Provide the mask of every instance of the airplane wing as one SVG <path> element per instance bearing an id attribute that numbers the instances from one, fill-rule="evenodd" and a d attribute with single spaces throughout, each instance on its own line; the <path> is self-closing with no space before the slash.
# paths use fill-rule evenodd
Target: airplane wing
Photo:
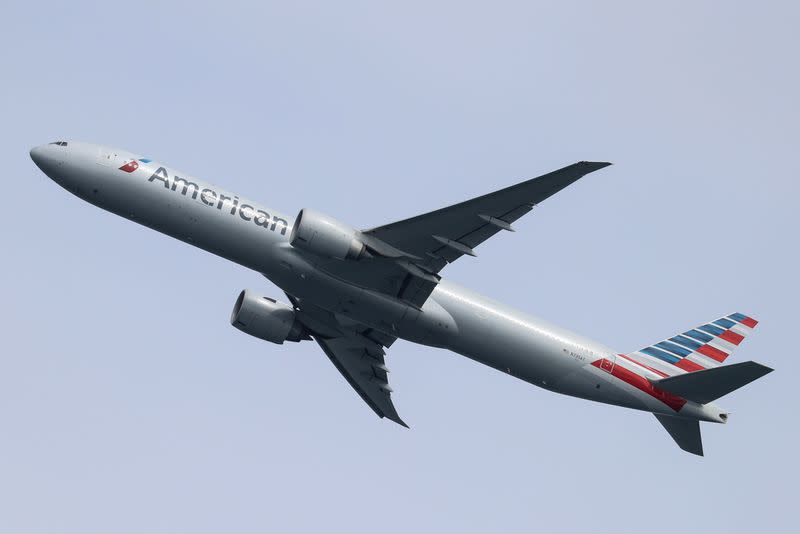
<path id="1" fill-rule="evenodd" d="M 360 236 L 375 255 L 356 262 L 316 258 L 317 266 L 329 273 L 362 288 L 391 296 L 419 309 L 440 281 L 438 273 L 444 266 L 465 254 L 475 255 L 473 248 L 502 230 L 512 230 L 511 224 L 528 212 L 536 205 L 589 173 L 610 165 L 602 162 L 579 162 L 550 173 L 489 194 L 429 213 L 362 232 Z M 378 415 L 407 426 L 398 415 L 392 402 L 383 350 L 397 339 L 391 335 L 352 321 L 287 294 L 294 307 L 299 321 L 303 323 L 338 370 L 361 397 Z"/>
<path id="2" fill-rule="evenodd" d="M 335 314 L 287 294 L 296 311 L 297 317 L 312 333 L 313 337 L 345 379 L 379 417 L 388 419 L 408 428 L 408 426 L 399 416 L 391 400 L 392 391 L 388 383 L 388 371 L 384 358 L 385 352 L 384 348 L 389 346 L 397 339 L 357 323 L 339 321 Z"/>
<path id="3" fill-rule="evenodd" d="M 477 198 L 421 215 L 361 232 L 361 237 L 368 247 L 378 252 L 378 257 L 356 262 L 333 260 L 319 263 L 319 267 L 340 278 L 356 285 L 392 296 L 418 308 L 425 302 L 440 280 L 438 273 L 446 265 L 464 255 L 475 255 L 474 248 L 502 230 L 513 231 L 511 224 L 528 212 L 536 205 L 589 173 L 611 165 L 604 162 L 579 162 L 550 173 Z"/>
<path id="4" fill-rule="evenodd" d="M 474 248 L 502 230 L 513 231 L 511 224 L 528 212 L 537 204 L 573 183 L 585 175 L 610 165 L 606 162 L 583 162 L 576 163 L 542 176 L 454 205 L 421 215 L 365 231 L 366 235 L 373 236 L 406 253 L 422 259 L 416 265 L 436 274 L 446 265 L 465 255 L 475 256 Z"/>

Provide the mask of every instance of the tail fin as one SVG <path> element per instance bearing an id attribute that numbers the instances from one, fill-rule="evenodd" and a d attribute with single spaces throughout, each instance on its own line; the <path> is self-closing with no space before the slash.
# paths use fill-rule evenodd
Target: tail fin
<path id="1" fill-rule="evenodd" d="M 699 456 L 703 456 L 703 449 L 701 435 L 699 425 L 699 421 L 655 414 L 655 416 L 664 427 L 681 449 Z"/>
<path id="2" fill-rule="evenodd" d="M 773 369 L 752 361 L 740 363 L 703 370 L 650 381 L 652 384 L 661 389 L 700 404 L 705 404 L 725 395 L 771 372 Z"/>
<path id="3" fill-rule="evenodd" d="M 696 372 L 719 367 L 732 352 L 755 327 L 759 321 L 739 313 L 735 313 L 687 331 L 627 355 L 631 359 L 664 377 Z"/>

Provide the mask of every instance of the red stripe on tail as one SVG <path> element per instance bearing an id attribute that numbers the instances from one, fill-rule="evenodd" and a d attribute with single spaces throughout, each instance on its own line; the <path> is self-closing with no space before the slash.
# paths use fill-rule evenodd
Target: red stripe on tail
<path id="1" fill-rule="evenodd" d="M 749 317 L 747 317 L 741 321 L 740 322 L 746 326 L 752 328 L 754 328 L 758 323 L 758 321 Z"/>
<path id="2" fill-rule="evenodd" d="M 744 336 L 730 330 L 727 330 L 718 336 L 722 339 L 738 346 L 744 338 Z"/>
<path id="3" fill-rule="evenodd" d="M 727 358 L 728 354 L 716 348 L 706 344 L 697 349 L 697 352 L 708 357 L 713 359 L 721 363 Z"/>
<path id="4" fill-rule="evenodd" d="M 623 354 L 618 355 L 638 365 L 643 367 L 660 376 L 665 378 L 669 376 L 665 373 L 632 358 L 627 355 Z"/>
<path id="5" fill-rule="evenodd" d="M 649 381 L 645 378 L 620 365 L 614 365 L 610 374 L 615 377 L 637 388 L 655 398 L 668 406 L 677 412 L 686 404 L 686 400 L 673 394 L 667 392 L 656 387 Z M 609 361 L 602 358 L 592 362 L 592 365 L 599 368 L 607 368 L 613 364 Z"/>
<path id="6" fill-rule="evenodd" d="M 704 367 L 692 361 L 685 358 L 684 358 L 673 364 L 677 367 L 683 369 L 688 372 L 692 372 L 706 369 Z"/>

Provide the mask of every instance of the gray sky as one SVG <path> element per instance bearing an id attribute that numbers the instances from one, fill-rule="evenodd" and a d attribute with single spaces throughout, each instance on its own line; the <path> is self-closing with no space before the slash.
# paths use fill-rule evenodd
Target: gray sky
<path id="1" fill-rule="evenodd" d="M 3 3 L 0 151 L 7 199 L 0 213 L 5 255 L 0 270 L 3 345 L 0 366 L 0 531 L 17 533 L 334 532 L 504 531 L 731 532 L 790 530 L 798 473 L 797 375 L 798 171 L 798 8 L 796 3 L 678 2 L 657 7 L 643 2 L 422 2 L 222 3 L 218 6 L 156 2 L 44 2 Z M 758 360 L 778 371 L 719 402 L 733 413 L 729 425 L 704 425 L 705 459 L 682 453 L 651 415 L 555 395 L 450 353 L 398 341 L 388 354 L 396 406 L 411 430 L 377 419 L 313 343 L 274 346 L 243 335 L 227 324 L 231 306 L 243 286 L 282 298 L 280 291 L 258 275 L 85 204 L 44 177 L 28 158 L 29 147 L 64 137 L 128 148 L 289 213 L 311 206 L 359 227 L 374 226 L 464 200 L 583 159 L 615 162 L 544 203 L 509 233 L 480 246 L 478 259 L 463 259 L 443 272 L 454 281 L 627 352 L 739 310 L 762 322 L 731 360 Z"/>

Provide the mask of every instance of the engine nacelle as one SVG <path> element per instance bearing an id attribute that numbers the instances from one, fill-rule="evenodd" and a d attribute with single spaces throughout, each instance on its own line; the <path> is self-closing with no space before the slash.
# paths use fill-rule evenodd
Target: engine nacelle
<path id="1" fill-rule="evenodd" d="M 290 244 L 297 248 L 323 257 L 354 260 L 369 254 L 364 244 L 360 239 L 357 231 L 324 214 L 306 208 L 301 210 L 296 219 L 290 235 Z"/>
<path id="2" fill-rule="evenodd" d="M 282 344 L 286 341 L 298 341 L 309 338 L 303 326 L 297 321 L 294 310 L 291 306 L 263 296 L 258 295 L 249 290 L 243 290 L 238 297 L 232 312 L 230 322 L 236 328 L 255 337 L 278 344 Z"/>

